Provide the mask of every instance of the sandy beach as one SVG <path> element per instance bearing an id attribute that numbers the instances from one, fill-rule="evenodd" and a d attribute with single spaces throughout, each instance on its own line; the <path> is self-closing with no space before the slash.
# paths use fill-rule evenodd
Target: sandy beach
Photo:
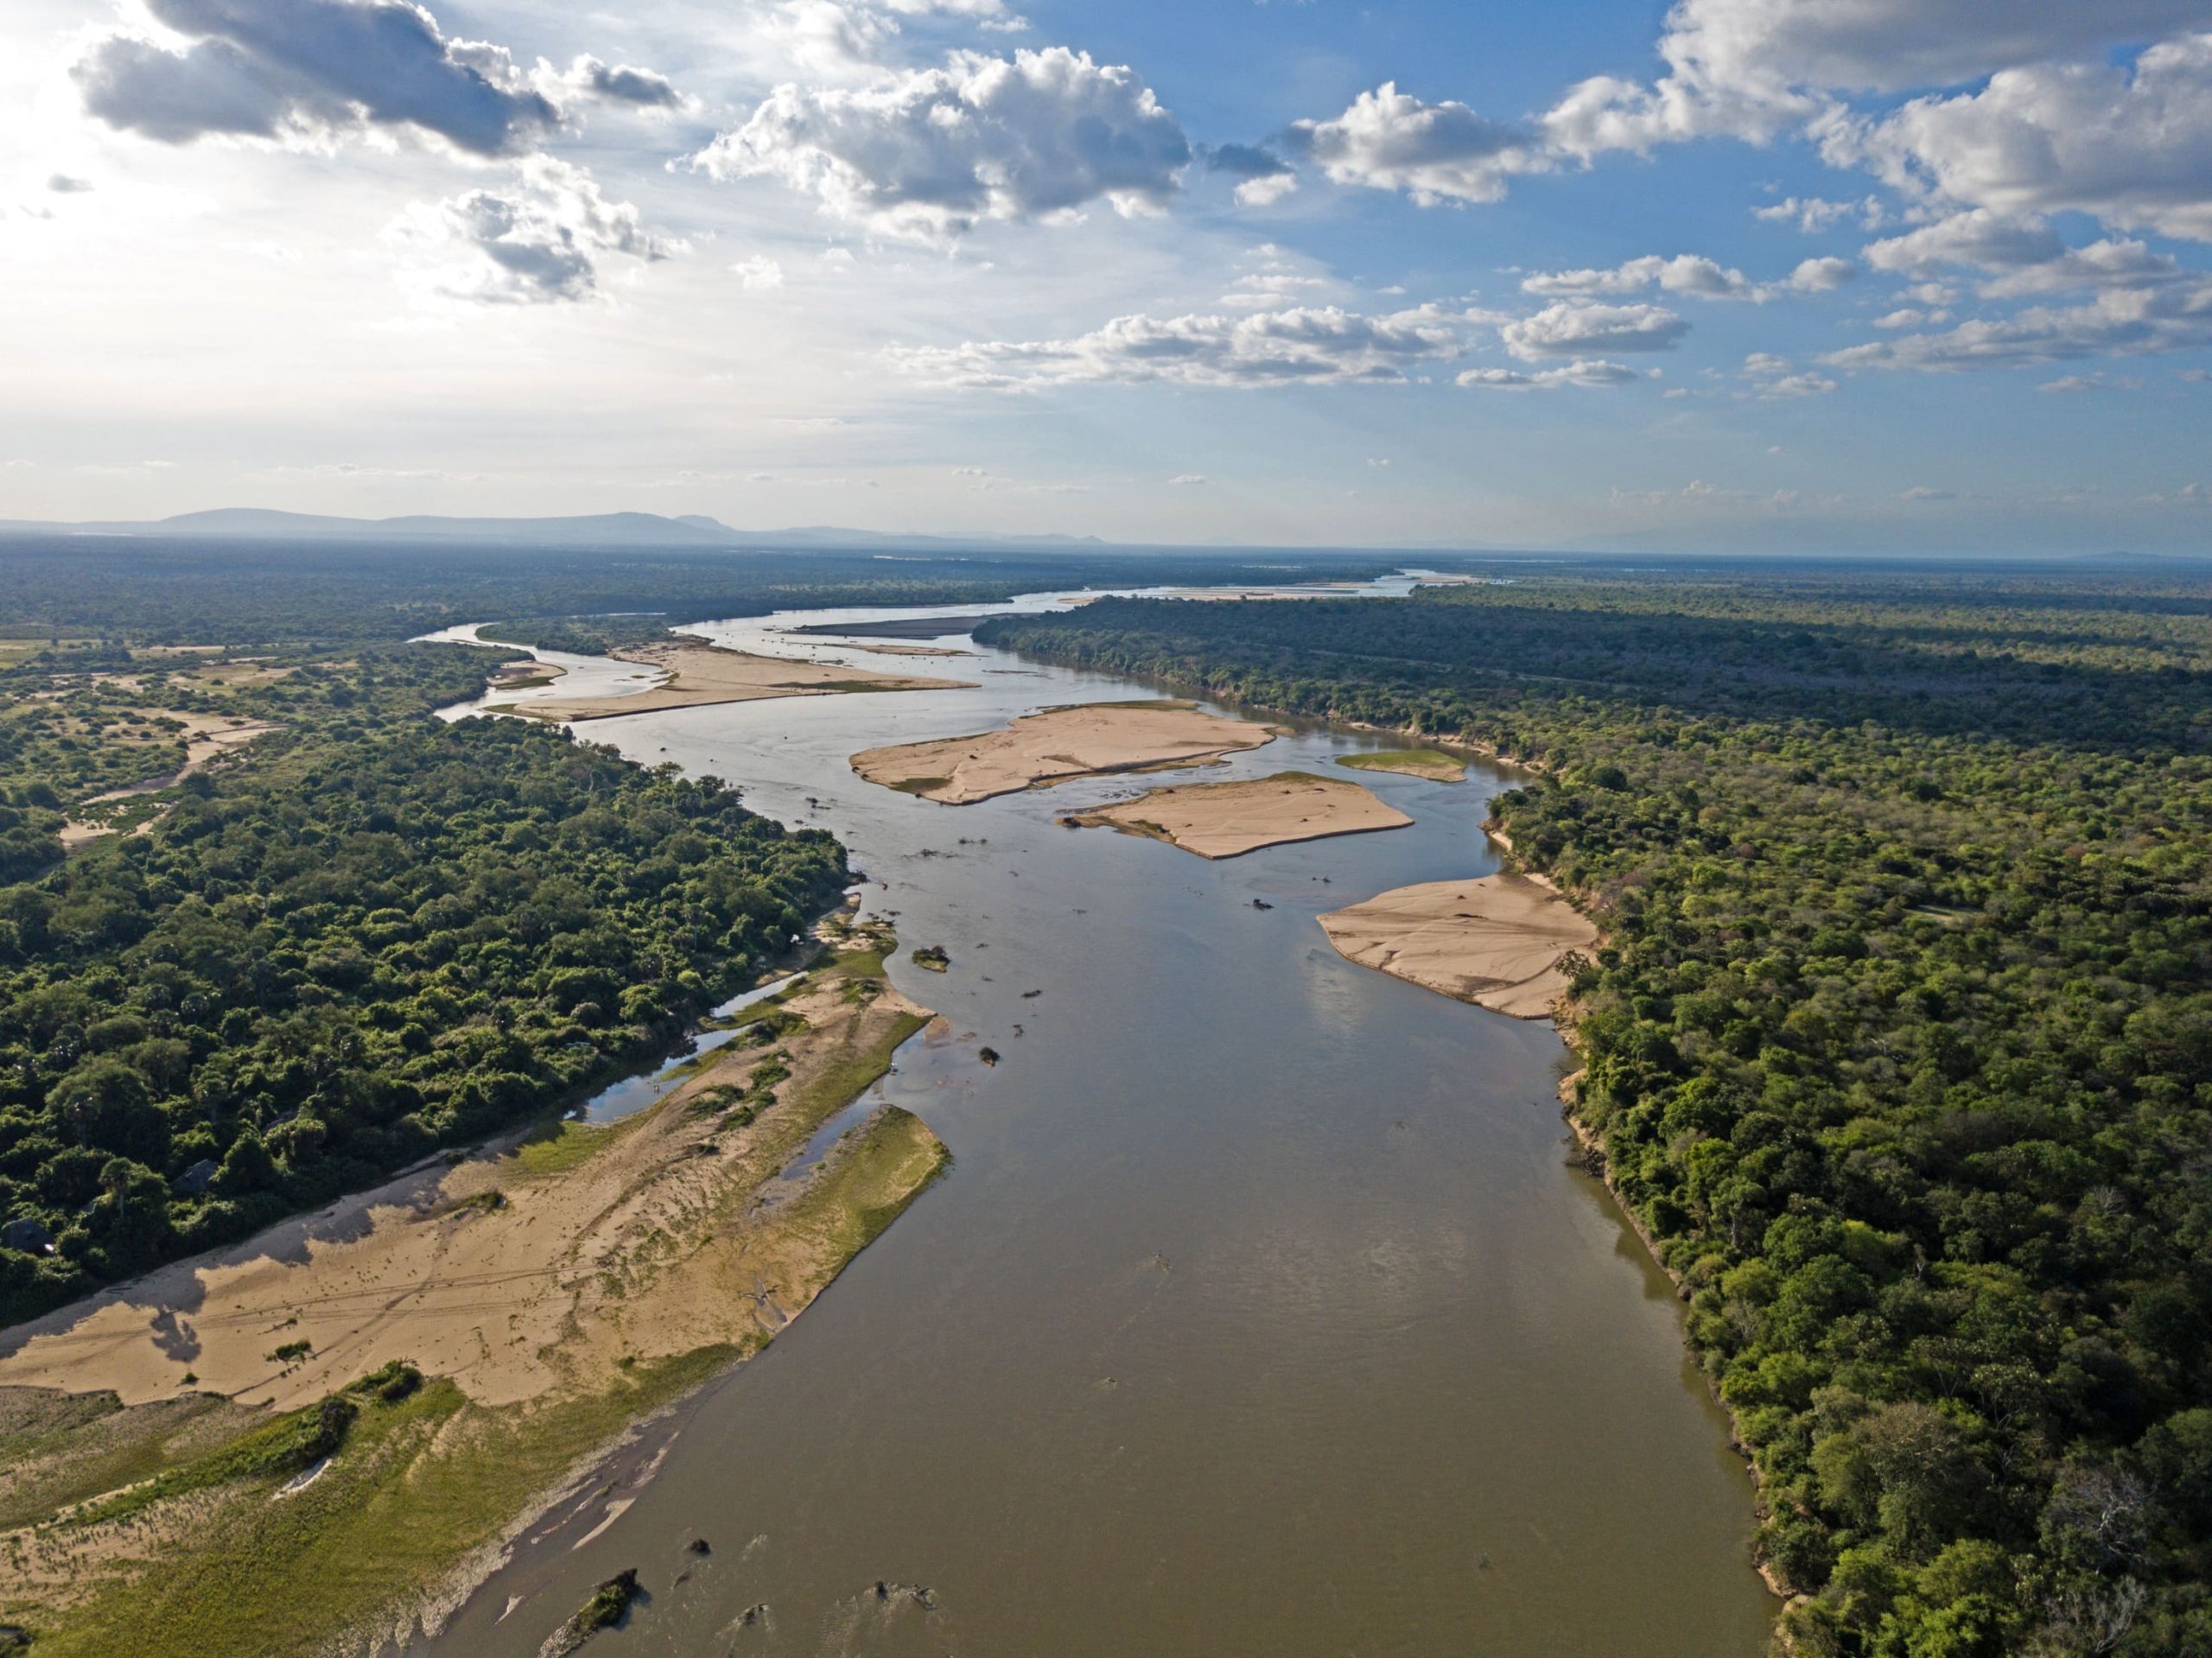
<path id="1" fill-rule="evenodd" d="M 1332 943 L 1347 959 L 1516 1018 L 1547 1019 L 1568 986 L 1559 963 L 1569 951 L 1590 951 L 1599 941 L 1599 931 L 1543 877 L 1503 873 L 1472 880 L 1433 882 L 1399 888 L 1319 918 Z"/>
<path id="2" fill-rule="evenodd" d="M 1287 771 L 1266 778 L 1158 789 L 1139 798 L 1065 820 L 1086 825 L 1101 825 L 1163 840 L 1207 859 L 1224 859 L 1278 844 L 1406 827 L 1413 821 L 1357 784 Z"/>
<path id="3" fill-rule="evenodd" d="M 885 692 L 974 688 L 973 683 L 890 674 L 833 664 L 791 660 L 721 650 L 704 644 L 674 642 L 614 653 L 620 659 L 662 669 L 671 676 L 662 685 L 615 697 L 542 700 L 514 706 L 512 711 L 550 721 L 585 721 L 641 713 L 744 702 L 854 692 Z"/>
<path id="4" fill-rule="evenodd" d="M 995 732 L 863 751 L 851 759 L 854 770 L 867 780 L 945 804 L 967 804 L 1083 777 L 1205 765 L 1271 741 L 1274 734 L 1268 727 L 1204 713 L 1186 702 L 1162 701 L 1075 706 L 1027 715 Z"/>

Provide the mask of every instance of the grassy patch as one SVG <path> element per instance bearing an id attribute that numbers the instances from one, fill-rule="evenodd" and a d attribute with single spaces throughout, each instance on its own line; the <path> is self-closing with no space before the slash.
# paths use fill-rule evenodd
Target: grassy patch
<path id="1" fill-rule="evenodd" d="M 950 786 L 953 780 L 950 777 L 907 778 L 892 782 L 887 785 L 898 791 L 918 796 L 926 796 L 936 791 Z"/>
<path id="2" fill-rule="evenodd" d="M 823 1071 L 803 1092 L 798 1102 L 803 1121 L 817 1121 L 853 1100 L 889 1070 L 896 1049 L 929 1022 L 925 1016 L 909 1013 L 899 1015 L 886 1035 L 869 1047 L 847 1054 Z"/>
<path id="3" fill-rule="evenodd" d="M 1435 750 L 1399 750 L 1370 752 L 1338 756 L 1337 763 L 1348 768 L 1404 773 L 1441 780 L 1464 780 L 1466 767 L 1463 760 Z"/>
<path id="4" fill-rule="evenodd" d="M 524 1173 L 533 1178 L 563 1173 L 580 1166 L 613 1141 L 621 1125 L 594 1124 L 575 1120 L 565 1120 L 550 1125 L 518 1147 L 514 1155 Z"/>
<path id="5" fill-rule="evenodd" d="M 797 1218 L 821 1226 L 840 1256 L 848 1260 L 876 1239 L 950 1165 L 950 1154 L 921 1119 L 899 1107 L 888 1107 L 874 1115 L 842 1153 L 831 1159 L 796 1204 Z"/>
<path id="6" fill-rule="evenodd" d="M 195 1513 L 191 1552 L 157 1553 L 137 1580 L 114 1585 L 60 1621 L 37 1619 L 41 1658 L 98 1658 L 121 1652 L 161 1653 L 164 1658 L 290 1658 L 442 1581 L 456 1564 L 527 1512 L 535 1499 L 624 1428 L 743 1355 L 720 1345 L 665 1361 L 639 1363 L 608 1390 L 563 1402 L 489 1409 L 471 1404 L 450 1382 L 428 1381 L 397 1403 L 363 1411 L 340 1455 L 314 1483 L 278 1501 L 249 1486 L 204 1519 Z"/>

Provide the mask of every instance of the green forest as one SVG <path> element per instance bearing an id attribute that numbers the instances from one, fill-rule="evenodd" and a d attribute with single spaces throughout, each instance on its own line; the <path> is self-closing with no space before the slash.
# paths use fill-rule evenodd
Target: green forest
<path id="1" fill-rule="evenodd" d="M 144 704 L 150 693 L 81 683 L 4 711 L 11 886 L 0 886 L 0 1210 L 18 1248 L 0 1248 L 0 1320 L 11 1322 L 173 1257 L 240 1237 L 272 1220 L 550 1109 L 672 1043 L 688 1019 L 745 982 L 841 890 L 844 856 L 825 833 L 791 833 L 742 809 L 727 786 L 639 768 L 557 731 L 517 721 L 435 721 L 429 708 L 474 691 L 496 655 L 456 646 L 418 646 L 334 662 L 302 661 L 283 678 L 231 696 L 278 726 L 229 764 L 182 780 L 136 832 L 113 833 L 61 862 L 47 851 L 59 807 L 115 774 L 111 749 L 55 725 L 112 731 L 116 699 Z M 180 758 L 158 735 L 158 707 L 120 721 L 156 728 L 156 740 L 125 750 L 143 770 Z M 150 694 L 181 704 L 213 699 L 173 685 Z"/>
<path id="2" fill-rule="evenodd" d="M 1064 615 L 994 619 L 978 638 L 1048 659 L 1139 676 L 1265 708 L 1411 730 L 1522 761 L 1527 778 L 1493 803 L 1521 861 L 1555 875 L 1608 936 L 1577 974 L 1572 1040 L 1584 1069 L 1576 1109 L 1611 1181 L 1685 1292 L 1689 1338 L 1761 1483 L 1760 1560 L 1792 1597 L 1777 1642 L 1801 1654 L 1874 1658 L 2212 1653 L 2212 596 L 2135 574 L 1792 571 L 1638 577 L 1522 566 L 1490 582 L 1392 601 L 1217 604 L 1105 600 Z"/>

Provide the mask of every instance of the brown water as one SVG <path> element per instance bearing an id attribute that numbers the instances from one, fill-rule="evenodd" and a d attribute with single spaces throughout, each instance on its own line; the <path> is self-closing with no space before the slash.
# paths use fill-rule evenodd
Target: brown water
<path id="1" fill-rule="evenodd" d="M 663 1436 L 652 1478 L 562 1513 L 425 1649 L 442 1655 L 528 1658 L 602 1577 L 634 1566 L 650 1598 L 591 1648 L 609 1654 L 963 1655 L 971 1658 L 1471 1654 L 1689 1658 L 1758 1655 L 1774 1609 L 1746 1561 L 1752 1496 L 1718 1416 L 1683 1358 L 1675 1303 L 1599 1186 L 1567 1167 L 1554 1089 L 1562 1046 L 1549 1028 L 1497 1017 L 1345 963 L 1326 946 L 1314 916 L 1388 887 L 1492 868 L 1479 825 L 1495 776 L 1454 785 L 1363 773 L 1415 826 L 1209 863 L 1162 843 L 1057 826 L 1057 814 L 1136 791 L 1100 781 L 949 809 L 861 783 L 846 761 L 859 748 L 984 729 L 1037 706 L 1141 695 L 1135 687 L 988 654 L 913 670 L 982 679 L 982 690 L 744 704 L 594 724 L 588 737 L 740 782 L 757 810 L 834 829 L 904 936 L 896 981 L 952 1021 L 954 1039 L 912 1044 L 880 1093 L 921 1113 L 954 1151 L 956 1167 L 760 1356 L 709 1389 Z M 1317 730 L 1280 740 L 1208 776 L 1315 769 L 1374 740 Z M 945 945 L 949 975 L 913 969 L 904 948 Z M 728 643 L 763 645 L 761 623 L 718 625 Z"/>

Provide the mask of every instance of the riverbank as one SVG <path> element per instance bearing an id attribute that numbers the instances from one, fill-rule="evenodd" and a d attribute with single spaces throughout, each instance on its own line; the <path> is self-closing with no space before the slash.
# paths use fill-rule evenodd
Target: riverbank
<path id="1" fill-rule="evenodd" d="M 945 1166 L 945 1150 L 918 1117 L 887 1107 L 824 1148 L 810 1143 L 890 1066 L 892 1052 L 930 1016 L 890 988 L 882 969 L 887 932 L 842 936 L 838 954 L 786 994 L 747 1011 L 749 1029 L 655 1108 L 603 1128 L 570 1122 L 518 1138 L 38 1321 L 0 1367 L 0 1427 L 15 1426 L 0 1486 L 0 1615 L 36 1630 L 41 1653 L 291 1654 L 343 1629 L 402 1629 L 451 1604 L 569 1477 L 636 1422 L 774 1338 Z M 328 1420 L 337 1399 L 352 1415 L 319 1468 L 283 1466 L 241 1452 L 289 1421 Z M 398 1401 L 356 1399 L 353 1384 L 400 1365 L 420 1378 Z"/>

